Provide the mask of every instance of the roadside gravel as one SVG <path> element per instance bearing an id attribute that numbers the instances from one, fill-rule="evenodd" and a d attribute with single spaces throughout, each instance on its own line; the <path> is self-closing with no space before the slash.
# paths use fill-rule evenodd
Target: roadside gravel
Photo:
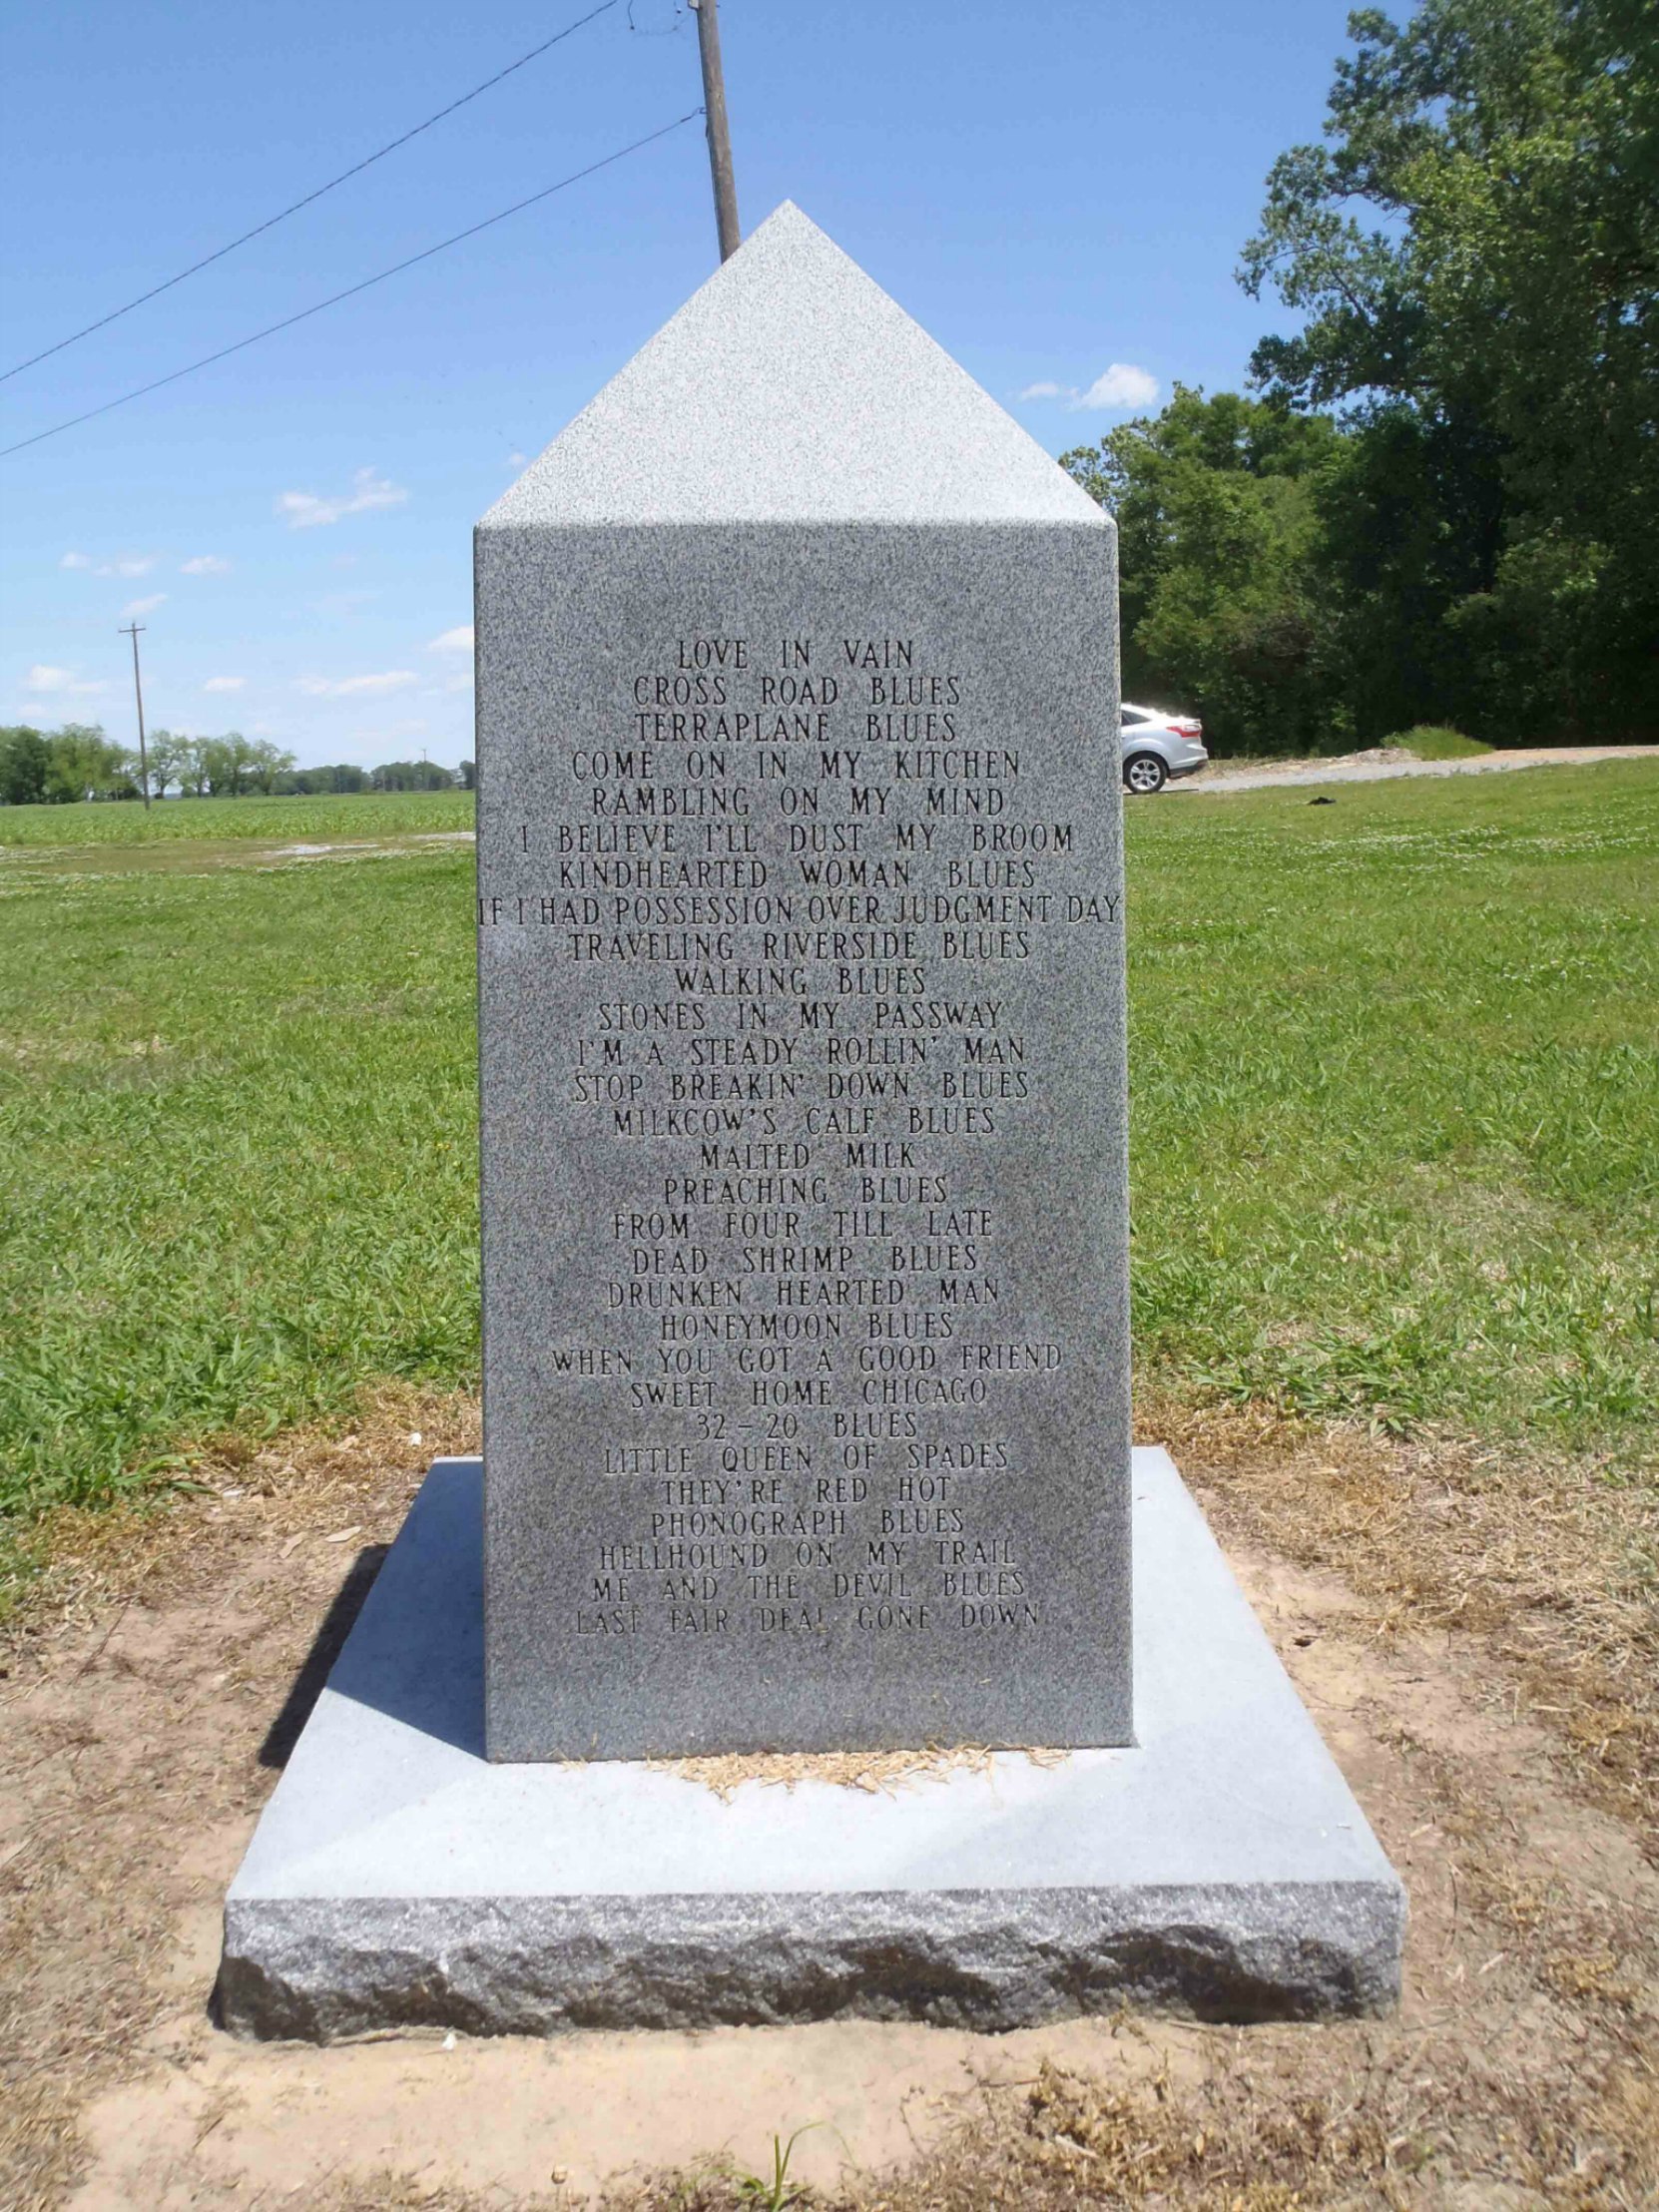
<path id="1" fill-rule="evenodd" d="M 1223 795 L 1252 790 L 1310 785 L 1357 784 L 1402 777 L 1448 777 L 1544 767 L 1659 758 L 1659 745 L 1516 749 L 1463 760 L 1428 762 L 1352 757 L 1253 764 L 1214 763 L 1193 777 L 1167 785 L 1168 793 Z"/>

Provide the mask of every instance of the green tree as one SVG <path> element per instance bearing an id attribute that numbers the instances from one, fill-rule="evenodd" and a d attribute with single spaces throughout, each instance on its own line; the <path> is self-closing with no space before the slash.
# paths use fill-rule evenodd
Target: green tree
<path id="1" fill-rule="evenodd" d="M 209 789 L 209 778 L 204 756 L 205 745 L 210 741 L 180 733 L 173 738 L 176 751 L 174 773 L 182 797 L 206 797 Z"/>
<path id="2" fill-rule="evenodd" d="M 293 779 L 295 791 L 303 795 L 340 794 L 360 793 L 370 789 L 368 772 L 352 764 L 322 765 L 297 771 Z"/>
<path id="3" fill-rule="evenodd" d="M 131 796 L 136 792 L 123 748 L 109 740 L 101 726 L 68 724 L 47 736 L 49 760 L 43 797 L 49 802 L 72 803 Z"/>
<path id="4" fill-rule="evenodd" d="M 1394 402 L 1350 425 L 1315 492 L 1322 527 L 1318 562 L 1328 618 L 1330 660 L 1340 672 L 1346 723 L 1357 742 L 1371 743 L 1420 722 L 1445 722 L 1496 737 L 1509 732 L 1515 708 L 1512 670 L 1482 663 L 1457 633 L 1451 614 L 1483 591 L 1502 543 L 1503 498 L 1492 441 Z"/>
<path id="5" fill-rule="evenodd" d="M 1341 436 L 1329 417 L 1299 414 L 1288 404 L 1179 387 L 1160 415 L 1129 422 L 1107 433 L 1099 446 L 1068 451 L 1061 464 L 1115 515 L 1119 526 L 1124 690 L 1151 703 L 1197 710 L 1220 751 L 1317 750 L 1346 728 L 1326 637 L 1330 622 L 1321 590 L 1319 482 L 1337 465 Z"/>
<path id="6" fill-rule="evenodd" d="M 293 779 L 295 790 L 302 795 L 357 793 L 369 789 L 368 772 L 349 764 L 319 766 L 297 771 Z"/>
<path id="7" fill-rule="evenodd" d="M 387 762 L 371 771 L 370 782 L 374 790 L 387 792 L 428 791 L 454 788 L 452 773 L 432 762 Z"/>
<path id="8" fill-rule="evenodd" d="M 1420 494 L 1366 589 L 1388 600 L 1387 563 L 1402 584 L 1426 535 L 1461 547 L 1463 573 L 1437 573 L 1413 615 L 1414 657 L 1484 705 L 1487 734 L 1635 731 L 1659 722 L 1654 653 L 1659 644 L 1659 13 L 1648 0 L 1427 0 L 1402 28 L 1371 8 L 1349 18 L 1356 53 L 1338 63 L 1324 145 L 1295 147 L 1273 167 L 1261 231 L 1246 249 L 1241 278 L 1254 296 L 1270 286 L 1307 320 L 1298 334 L 1264 339 L 1253 366 L 1268 392 L 1301 405 L 1349 407 L 1374 447 L 1356 449 L 1358 515 L 1387 483 L 1385 460 L 1408 452 Z"/>
<path id="9" fill-rule="evenodd" d="M 147 751 L 151 793 L 153 798 L 164 798 L 169 786 L 180 781 L 185 761 L 185 741 L 164 727 L 148 732 Z"/>
<path id="10" fill-rule="evenodd" d="M 221 737 L 201 740 L 201 765 L 209 793 L 214 797 L 243 797 L 251 789 L 256 762 L 256 747 L 241 732 L 230 732 Z"/>
<path id="11" fill-rule="evenodd" d="M 268 796 L 272 795 L 278 779 L 294 767 L 294 755 L 276 746 L 271 740 L 258 740 L 249 745 L 245 776 L 252 788 Z"/>
<path id="12" fill-rule="evenodd" d="M 13 805 L 39 804 L 46 798 L 51 756 L 47 738 L 39 730 L 29 726 L 0 727 L 0 804 Z"/>

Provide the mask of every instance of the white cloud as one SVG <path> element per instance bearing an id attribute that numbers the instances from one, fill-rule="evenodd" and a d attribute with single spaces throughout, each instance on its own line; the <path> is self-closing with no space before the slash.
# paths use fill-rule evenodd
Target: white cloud
<path id="1" fill-rule="evenodd" d="M 472 652 L 474 645 L 474 631 L 471 625 L 463 625 L 449 629 L 430 641 L 427 648 L 430 652 L 443 654 Z"/>
<path id="2" fill-rule="evenodd" d="M 148 574 L 156 565 L 155 556 L 125 556 L 109 561 L 95 562 L 89 555 L 73 550 L 62 557 L 59 564 L 62 569 L 86 571 L 101 577 L 137 578 Z"/>
<path id="3" fill-rule="evenodd" d="M 1133 364 L 1114 362 L 1086 390 L 1046 380 L 1026 386 L 1017 396 L 1022 401 L 1060 399 L 1073 411 L 1125 411 L 1150 405 L 1159 398 L 1160 384 L 1146 369 Z"/>
<path id="4" fill-rule="evenodd" d="M 1078 409 L 1129 409 L 1153 404 L 1159 394 L 1159 382 L 1145 369 L 1136 365 L 1113 362 L 1092 385 L 1071 403 Z"/>
<path id="5" fill-rule="evenodd" d="M 402 669 L 332 680 L 313 676 L 297 679 L 296 689 L 307 696 L 318 698 L 341 698 L 363 696 L 382 696 L 417 684 L 419 679 L 415 672 Z"/>
<path id="6" fill-rule="evenodd" d="M 186 575 L 223 575 L 230 572 L 232 565 L 229 560 L 213 555 L 202 555 L 185 561 L 181 566 L 180 573 Z"/>
<path id="7" fill-rule="evenodd" d="M 71 670 L 44 664 L 36 664 L 29 669 L 24 686 L 25 691 L 34 695 L 97 696 L 108 690 L 108 684 L 101 680 L 79 680 Z"/>
<path id="8" fill-rule="evenodd" d="M 331 524 L 350 514 L 398 506 L 409 498 L 406 490 L 377 475 L 371 466 L 354 471 L 350 492 L 333 498 L 325 498 L 306 492 L 290 491 L 279 494 L 276 503 L 276 511 L 293 530 Z"/>
<path id="9" fill-rule="evenodd" d="M 517 468 L 521 468 L 528 464 L 529 456 L 523 452 L 515 449 L 508 456 L 508 465 Z"/>
<path id="10" fill-rule="evenodd" d="M 201 687 L 205 693 L 214 694 L 233 693 L 245 688 L 246 679 L 239 676 L 225 676 L 207 679 Z"/>
<path id="11" fill-rule="evenodd" d="M 162 592 L 139 598 L 128 603 L 122 610 L 123 618 L 130 620 L 154 611 L 166 602 L 169 594 Z"/>

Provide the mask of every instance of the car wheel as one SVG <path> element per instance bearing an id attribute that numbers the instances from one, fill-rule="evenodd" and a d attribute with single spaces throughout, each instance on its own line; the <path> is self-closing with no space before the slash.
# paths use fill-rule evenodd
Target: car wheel
<path id="1" fill-rule="evenodd" d="M 1160 791 L 1168 780 L 1168 770 L 1163 761 L 1153 754 L 1143 753 L 1132 756 L 1123 765 L 1124 783 L 1131 792 L 1142 795 L 1151 795 Z"/>

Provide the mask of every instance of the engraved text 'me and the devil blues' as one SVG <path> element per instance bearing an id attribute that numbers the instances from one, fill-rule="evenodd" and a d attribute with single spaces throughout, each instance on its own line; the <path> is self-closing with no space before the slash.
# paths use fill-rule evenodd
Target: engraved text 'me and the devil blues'
<path id="1" fill-rule="evenodd" d="M 478 901 L 484 1168 L 487 1741 L 497 1760 L 977 1744 L 1112 1744 L 1130 1740 L 1123 905 L 1116 727 L 1113 531 L 1089 500 L 807 220 L 788 208 L 766 225 L 493 510 L 478 533 L 479 789 Z"/>

